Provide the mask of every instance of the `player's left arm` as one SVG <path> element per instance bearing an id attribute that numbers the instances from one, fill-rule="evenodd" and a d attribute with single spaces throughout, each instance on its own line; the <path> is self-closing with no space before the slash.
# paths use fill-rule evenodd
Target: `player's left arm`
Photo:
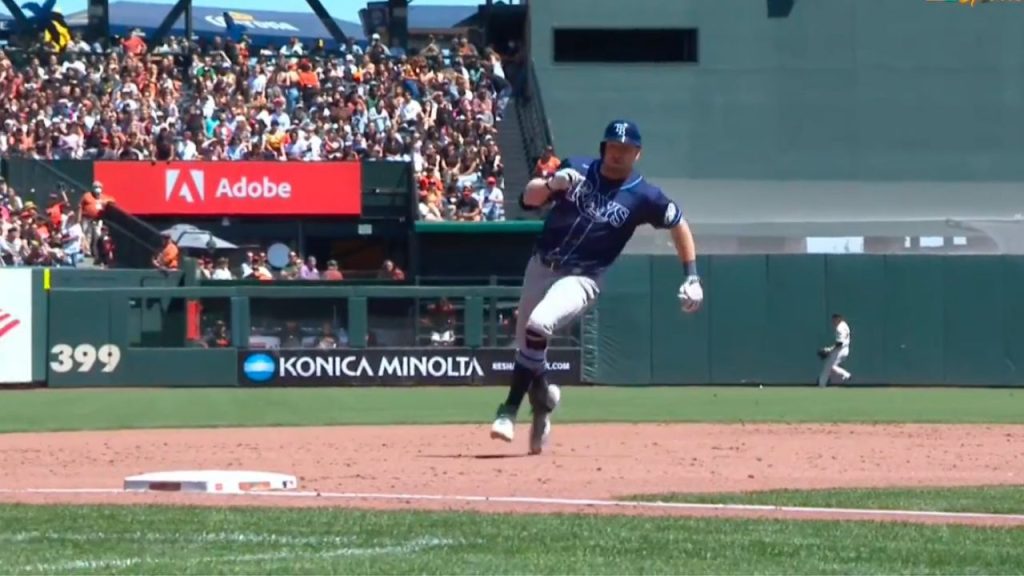
<path id="1" fill-rule="evenodd" d="M 648 222 L 657 228 L 667 229 L 679 258 L 683 265 L 686 277 L 678 292 L 678 297 L 684 312 L 693 313 L 700 309 L 703 301 L 703 290 L 697 267 L 697 254 L 696 243 L 691 229 L 678 205 L 657 188 L 652 188 Z"/>

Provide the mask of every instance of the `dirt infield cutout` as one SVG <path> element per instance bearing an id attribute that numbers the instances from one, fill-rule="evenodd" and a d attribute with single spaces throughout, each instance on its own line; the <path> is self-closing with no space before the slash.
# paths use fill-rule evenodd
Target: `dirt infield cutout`
<path id="1" fill-rule="evenodd" d="M 1018 449 L 1024 439 L 1024 426 L 984 425 L 834 425 L 576 424 L 555 426 L 551 449 L 542 456 L 526 456 L 526 426 L 520 427 L 522 438 L 510 445 L 489 440 L 487 426 L 402 426 L 154 430 L 0 435 L 0 502 L 308 506 L 340 506 L 379 509 L 431 509 L 542 513 L 563 512 L 773 518 L 884 520 L 1024 526 L 1024 516 L 984 514 L 782 508 L 763 506 L 677 505 L 619 502 L 628 496 L 642 494 L 862 487 L 967 486 L 1020 484 L 1024 478 L 1024 457 Z M 158 470 L 193 469 L 269 469 L 297 475 L 301 494 L 289 496 L 222 496 L 171 494 L 126 494 L 120 491 L 125 476 Z"/>

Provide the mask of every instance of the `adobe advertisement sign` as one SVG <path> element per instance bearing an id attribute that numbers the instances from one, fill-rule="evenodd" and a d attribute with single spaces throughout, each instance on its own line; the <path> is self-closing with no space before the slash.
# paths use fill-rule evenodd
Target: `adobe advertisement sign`
<path id="1" fill-rule="evenodd" d="M 103 161 L 94 164 L 95 176 L 125 212 L 141 216 L 225 216 L 302 215 L 357 216 L 361 214 L 362 181 L 360 162 L 277 162 L 249 161 L 227 162 L 145 162 Z"/>
<path id="2" fill-rule="evenodd" d="M 422 386 L 453 385 L 502 386 L 509 383 L 513 367 L 514 350 L 507 348 L 438 348 L 374 349 L 322 349 L 241 349 L 238 355 L 238 376 L 240 384 L 250 386 Z M 548 351 L 548 381 L 560 385 L 574 385 L 580 383 L 580 349 L 553 349 Z"/>

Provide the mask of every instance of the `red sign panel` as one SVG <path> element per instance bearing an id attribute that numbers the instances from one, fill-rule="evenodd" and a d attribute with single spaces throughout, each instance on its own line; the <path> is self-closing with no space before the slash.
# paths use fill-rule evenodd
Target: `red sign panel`
<path id="1" fill-rule="evenodd" d="M 271 215 L 360 215 L 362 190 L 360 162 L 274 162 L 252 161 L 224 162 L 168 162 L 102 161 L 94 163 L 95 177 L 121 208 L 131 214 L 157 216 L 171 215 L 242 216 Z"/>

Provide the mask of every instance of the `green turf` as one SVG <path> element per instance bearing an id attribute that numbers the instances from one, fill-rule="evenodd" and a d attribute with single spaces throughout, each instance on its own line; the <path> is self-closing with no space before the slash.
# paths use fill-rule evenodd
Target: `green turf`
<path id="1" fill-rule="evenodd" d="M 489 421 L 506 391 L 496 388 L 335 388 L 327 389 L 164 389 L 142 390 L 45 390 L 4 392 L 0 406 L 0 432 L 23 431 L 176 427 L 377 424 L 479 423 Z M 1024 392 L 1007 389 L 916 389 L 718 388 L 605 388 L 578 387 L 565 389 L 557 418 L 559 422 L 891 422 L 1024 423 L 1024 411 L 1020 410 Z"/>
<path id="2" fill-rule="evenodd" d="M 1007 574 L 1024 572 L 1024 530 L 895 524 L 679 519 L 576 515 L 516 516 L 414 512 L 369 513 L 336 509 L 217 509 L 209 508 L 0 506 L 0 574 L 98 573 L 107 574 L 251 574 L 255 573 L 464 574 L 641 574 L 688 573 L 749 574 Z"/>
<path id="3" fill-rule="evenodd" d="M 818 490 L 786 490 L 734 493 L 644 495 L 634 498 L 640 500 L 674 502 L 812 507 L 903 510 L 925 511 L 1024 514 L 1024 486 L 987 486 L 981 487 L 931 488 L 838 489 Z"/>

